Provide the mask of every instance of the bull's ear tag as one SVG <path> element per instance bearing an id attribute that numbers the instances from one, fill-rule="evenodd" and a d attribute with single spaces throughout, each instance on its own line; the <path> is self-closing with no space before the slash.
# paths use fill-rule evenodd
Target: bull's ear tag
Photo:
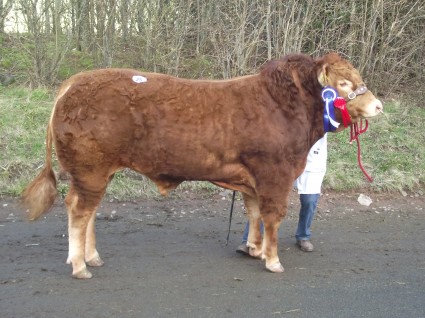
<path id="1" fill-rule="evenodd" d="M 147 82 L 147 78 L 143 76 L 138 75 L 134 75 L 132 78 L 132 80 L 136 83 L 142 83 Z"/>
<path id="2" fill-rule="evenodd" d="M 335 100 L 338 96 L 338 94 L 334 88 L 328 86 L 324 88 L 323 87 L 322 93 L 322 97 L 323 101 L 331 100 L 331 101 Z"/>

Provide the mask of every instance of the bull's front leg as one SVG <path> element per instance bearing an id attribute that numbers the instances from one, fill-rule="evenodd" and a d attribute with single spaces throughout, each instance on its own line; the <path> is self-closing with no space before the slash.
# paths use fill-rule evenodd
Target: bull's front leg
<path id="1" fill-rule="evenodd" d="M 278 254 L 278 232 L 281 221 L 280 213 L 269 213 L 263 216 L 264 231 L 262 249 L 262 257 L 266 263 L 266 267 L 269 271 L 279 273 L 284 272 L 284 268 L 280 262 Z"/>
<path id="2" fill-rule="evenodd" d="M 250 217 L 249 220 L 249 231 L 247 245 L 249 248 L 249 255 L 255 258 L 261 258 L 262 256 L 262 251 L 261 247 L 262 245 L 261 224 L 261 219 L 259 218 L 253 219 L 255 218 Z"/>
<path id="3" fill-rule="evenodd" d="M 286 216 L 289 192 L 292 184 L 286 183 L 276 187 L 267 189 L 267 193 L 264 195 L 259 194 L 259 199 L 261 216 L 264 226 L 264 230 L 262 246 L 262 259 L 265 260 L 266 269 L 272 272 L 280 273 L 284 272 L 284 268 L 280 262 L 278 254 L 278 232 L 282 218 Z M 284 177 L 280 180 L 286 180 Z"/>
<path id="4" fill-rule="evenodd" d="M 248 217 L 249 221 L 249 232 L 248 236 L 247 245 L 249 248 L 249 252 L 250 256 L 257 258 L 261 258 L 261 254 L 262 252 L 261 248 L 262 244 L 262 237 L 260 229 L 261 227 L 261 219 L 258 202 L 257 198 L 252 197 L 246 194 L 243 194 L 244 203 L 247 210 Z"/>

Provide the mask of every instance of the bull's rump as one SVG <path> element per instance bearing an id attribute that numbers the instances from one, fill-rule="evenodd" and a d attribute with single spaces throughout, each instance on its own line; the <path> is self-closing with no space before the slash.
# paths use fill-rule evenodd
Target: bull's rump
<path id="1" fill-rule="evenodd" d="M 63 84 L 52 120 L 55 141 L 59 159 L 66 170 L 72 169 L 77 165 L 84 165 L 88 171 L 106 165 L 112 170 L 122 167 L 128 167 L 152 177 L 160 175 L 173 176 L 184 179 L 211 179 L 213 173 L 215 180 L 228 173 L 224 167 L 234 164 L 240 164 L 241 156 L 248 156 L 252 153 L 275 151 L 280 148 L 271 146 L 284 141 L 278 139 L 285 124 L 285 119 L 280 117 L 263 84 L 259 75 L 248 76 L 226 81 L 201 81 L 180 79 L 170 76 L 124 69 L 109 69 L 78 74 Z M 147 81 L 138 82 L 134 81 L 134 76 L 143 76 Z"/>

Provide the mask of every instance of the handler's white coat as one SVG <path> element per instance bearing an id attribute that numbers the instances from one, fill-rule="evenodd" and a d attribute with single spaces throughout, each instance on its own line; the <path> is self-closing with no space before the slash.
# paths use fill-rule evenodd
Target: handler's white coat
<path id="1" fill-rule="evenodd" d="M 296 185 L 299 194 L 314 194 L 321 193 L 321 188 L 322 182 L 326 172 L 327 154 L 327 134 L 326 134 L 314 144 L 310 150 L 307 159 L 307 163 L 304 171 L 299 177 L 296 181 Z"/>

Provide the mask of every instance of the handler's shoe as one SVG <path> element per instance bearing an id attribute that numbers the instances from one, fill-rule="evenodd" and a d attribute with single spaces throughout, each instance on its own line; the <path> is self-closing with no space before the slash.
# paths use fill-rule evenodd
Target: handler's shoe
<path id="1" fill-rule="evenodd" d="M 312 252 L 314 249 L 314 247 L 312 243 L 308 240 L 298 240 L 297 243 L 301 250 L 305 252 Z"/>
<path id="2" fill-rule="evenodd" d="M 249 255 L 249 247 L 245 244 L 247 243 L 242 243 L 244 244 L 239 245 L 236 250 L 237 253 L 240 253 L 245 255 Z"/>

